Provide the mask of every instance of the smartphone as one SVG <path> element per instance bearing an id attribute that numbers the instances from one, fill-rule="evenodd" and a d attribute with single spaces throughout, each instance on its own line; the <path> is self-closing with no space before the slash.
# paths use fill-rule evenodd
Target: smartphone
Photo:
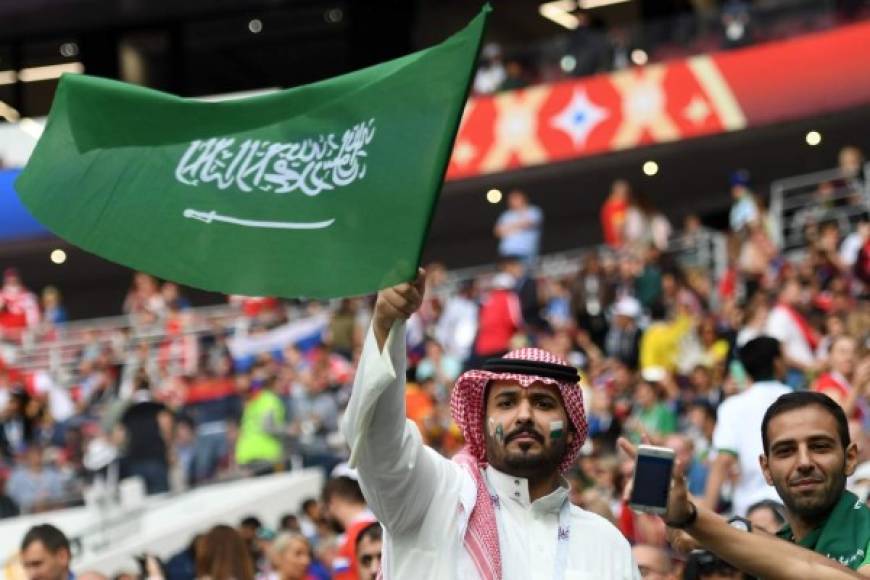
<path id="1" fill-rule="evenodd" d="M 629 501 L 630 507 L 638 511 L 660 515 L 664 515 L 667 510 L 667 505 L 675 456 L 674 451 L 667 448 L 645 445 L 639 445 L 638 450 L 638 455 L 634 473 L 632 492 Z"/>

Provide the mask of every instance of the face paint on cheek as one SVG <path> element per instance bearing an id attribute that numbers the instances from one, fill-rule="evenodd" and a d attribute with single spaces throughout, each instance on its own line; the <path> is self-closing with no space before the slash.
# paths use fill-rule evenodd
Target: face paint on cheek
<path id="1" fill-rule="evenodd" d="M 488 419 L 489 429 L 489 434 L 494 438 L 500 443 L 504 441 L 504 432 L 501 423 L 496 422 L 493 418 Z"/>
<path id="2" fill-rule="evenodd" d="M 560 420 L 555 420 L 550 422 L 550 435 L 551 439 L 556 440 L 562 438 L 564 435 L 564 422 Z"/>

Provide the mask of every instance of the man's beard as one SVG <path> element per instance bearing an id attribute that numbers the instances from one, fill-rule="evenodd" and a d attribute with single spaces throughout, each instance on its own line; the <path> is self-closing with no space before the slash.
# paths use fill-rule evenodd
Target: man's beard
<path id="1" fill-rule="evenodd" d="M 531 427 L 521 427 L 506 435 L 503 441 L 498 441 L 491 433 L 486 433 L 487 462 L 495 468 L 507 474 L 528 479 L 533 479 L 551 474 L 559 466 L 567 451 L 567 443 L 566 438 L 551 439 L 548 447 L 545 438 Z M 512 439 L 522 433 L 529 434 L 537 440 L 542 449 L 532 454 L 521 448 L 527 445 L 531 447 L 532 443 L 520 444 L 521 450 L 507 449 Z"/>
<path id="2" fill-rule="evenodd" d="M 773 482 L 778 494 L 789 512 L 808 522 L 819 522 L 825 519 L 836 504 L 846 487 L 846 477 L 843 469 L 839 469 L 830 481 L 824 483 L 822 488 L 812 495 L 802 496 L 793 493 L 787 481 Z"/>

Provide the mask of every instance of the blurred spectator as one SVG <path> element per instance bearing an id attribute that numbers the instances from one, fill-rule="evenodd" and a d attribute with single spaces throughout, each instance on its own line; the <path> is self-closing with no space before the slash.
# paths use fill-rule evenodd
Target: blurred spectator
<path id="1" fill-rule="evenodd" d="M 748 508 L 746 517 L 751 523 L 753 529 L 761 530 L 770 534 L 776 534 L 782 527 L 786 523 L 784 513 L 785 508 L 780 502 L 771 500 L 764 500 L 754 504 Z"/>
<path id="2" fill-rule="evenodd" d="M 288 532 L 283 532 L 276 537 L 271 549 L 275 572 L 268 579 L 283 580 L 311 580 L 315 577 L 309 574 L 309 569 L 311 565 L 311 548 L 307 539 L 301 535 Z"/>
<path id="3" fill-rule="evenodd" d="M 430 380 L 434 382 L 434 389 L 437 400 L 443 404 L 447 403 L 453 384 L 462 371 L 461 361 L 445 354 L 440 344 L 435 339 L 426 339 L 425 348 L 425 357 L 417 363 L 416 374 L 416 380 L 420 382 Z"/>
<path id="4" fill-rule="evenodd" d="M 666 217 L 654 207 L 647 196 L 635 191 L 630 197 L 626 211 L 622 236 L 625 244 L 633 248 L 641 250 L 651 246 L 659 250 L 667 249 L 672 227 Z"/>
<path id="5" fill-rule="evenodd" d="M 709 474 L 704 503 L 714 511 L 719 505 L 723 486 L 735 467 L 739 465 L 739 471 L 733 493 L 733 512 L 744 517 L 749 506 L 763 499 L 778 500 L 776 492 L 764 479 L 758 460 L 763 450 L 761 439 L 758 434 L 761 430 L 762 419 L 768 407 L 781 395 L 792 391 L 778 380 L 784 372 L 784 362 L 780 343 L 774 338 L 763 336 L 749 341 L 739 351 L 740 360 L 753 384 L 746 390 L 725 400 L 718 410 L 717 421 L 713 437 L 713 445 L 717 454 Z"/>
<path id="6" fill-rule="evenodd" d="M 33 329 L 40 323 L 39 303 L 35 295 L 24 286 L 17 270 L 13 268 L 6 268 L 3 273 L 3 283 L 0 289 L 0 342 L 4 339 L 16 342 L 20 341 L 23 332 L 27 329 Z"/>
<path id="7" fill-rule="evenodd" d="M 0 519 L 15 517 L 20 514 L 19 508 L 15 502 L 6 492 L 6 486 L 9 473 L 7 470 L 0 468 Z"/>
<path id="8" fill-rule="evenodd" d="M 169 447 L 172 441 L 173 421 L 171 413 L 163 403 L 154 400 L 150 382 L 142 376 L 136 385 L 131 404 L 124 412 L 120 420 L 121 436 L 126 450 L 123 461 L 125 477 L 142 477 L 148 494 L 162 493 L 169 491 Z"/>
<path id="9" fill-rule="evenodd" d="M 675 431 L 677 426 L 676 415 L 663 400 L 664 396 L 660 381 L 664 378 L 662 369 L 656 369 L 654 374 L 649 368 L 644 374 L 644 378 L 636 386 L 634 392 L 634 400 L 635 406 L 631 416 L 625 426 L 632 440 L 637 443 L 648 438 L 653 444 L 661 444 L 665 436 Z"/>
<path id="10" fill-rule="evenodd" d="M 178 285 L 173 282 L 165 281 L 160 288 L 160 294 L 163 304 L 168 308 L 172 308 L 180 311 L 188 309 L 191 305 L 189 300 L 182 294 Z"/>
<path id="11" fill-rule="evenodd" d="M 766 297 L 761 294 L 757 294 L 749 300 L 748 306 L 746 307 L 743 319 L 743 324 L 738 333 L 736 339 L 736 344 L 739 348 L 754 338 L 765 335 L 767 322 L 770 310 Z"/>
<path id="12" fill-rule="evenodd" d="M 172 556 L 167 562 L 165 568 L 165 574 L 166 580 L 188 580 L 196 577 L 196 572 L 197 552 L 203 548 L 205 537 L 203 534 L 197 534 L 186 548 Z"/>
<path id="13" fill-rule="evenodd" d="M 516 279 L 508 273 L 503 272 L 496 275 L 492 281 L 492 288 L 483 299 L 479 312 L 478 331 L 473 352 L 474 356 L 478 358 L 496 357 L 506 353 L 510 348 L 513 337 L 520 329 L 523 323 L 520 302 L 513 289 L 516 284 Z"/>
<path id="14" fill-rule="evenodd" d="M 862 248 L 870 242 L 870 213 L 864 212 L 859 215 L 855 230 L 844 238 L 839 249 L 839 257 L 845 268 L 850 271 L 855 267 Z"/>
<path id="15" fill-rule="evenodd" d="M 664 440 L 664 446 L 673 450 L 682 467 L 682 474 L 686 479 L 687 486 L 691 494 L 698 497 L 702 497 L 705 491 L 709 468 L 706 464 L 695 452 L 693 441 L 690 437 L 682 433 L 671 433 Z"/>
<path id="16" fill-rule="evenodd" d="M 826 394 L 840 404 L 848 418 L 862 420 L 864 413 L 862 406 L 866 405 L 866 398 L 870 392 L 870 357 L 865 356 L 863 360 L 859 362 L 857 358 L 857 343 L 851 336 L 843 334 L 833 339 L 830 346 L 828 361 L 830 370 L 820 375 L 812 386 L 812 390 Z"/>
<path id="17" fill-rule="evenodd" d="M 298 518 L 300 529 L 303 535 L 311 541 L 317 537 L 318 531 L 318 526 L 321 519 L 320 509 L 320 505 L 316 499 L 312 498 L 306 498 L 301 505 L 301 512 Z"/>
<path id="18" fill-rule="evenodd" d="M 475 301 L 476 295 L 476 286 L 474 281 L 465 281 L 460 286 L 458 292 L 449 297 L 435 329 L 435 337 L 443 347 L 446 354 L 461 362 L 466 360 L 471 356 L 477 332 L 478 312 L 478 305 Z"/>
<path id="19" fill-rule="evenodd" d="M 172 459 L 180 486 L 179 489 L 185 489 L 193 480 L 193 469 L 196 449 L 195 448 L 195 434 L 194 425 L 191 419 L 186 416 L 180 416 L 175 423 L 172 438 Z"/>
<path id="20" fill-rule="evenodd" d="M 369 525 L 360 532 L 357 539 L 356 550 L 356 557 L 357 577 L 361 580 L 376 580 L 380 571 L 382 557 L 383 531 L 380 524 L 376 522 Z"/>
<path id="21" fill-rule="evenodd" d="M 522 319 L 527 330 L 532 332 L 547 330 L 549 325 L 542 315 L 543 302 L 540 297 L 538 288 L 539 282 L 532 271 L 523 263 L 523 258 L 519 256 L 504 256 L 499 262 L 500 271 L 511 276 L 515 282 L 513 289 L 519 299 Z"/>
<path id="22" fill-rule="evenodd" d="M 247 382 L 246 400 L 241 420 L 239 435 L 235 450 L 235 456 L 237 464 L 257 474 L 272 472 L 283 457 L 283 443 L 281 437 L 284 431 L 285 411 L 282 401 L 273 391 L 275 380 L 264 367 L 260 366 L 254 369 Z"/>
<path id="23" fill-rule="evenodd" d="M 202 549 L 196 548 L 196 579 L 201 580 L 254 580 L 254 567 L 248 550 L 240 534 L 234 528 L 224 525 L 217 525 L 208 532 L 202 541 Z"/>
<path id="24" fill-rule="evenodd" d="M 339 409 L 337 401 L 330 391 L 330 380 L 327 372 L 322 368 L 313 368 L 302 372 L 299 381 L 295 384 L 291 398 L 292 418 L 289 429 L 290 434 L 297 438 L 298 448 L 302 455 L 306 465 L 322 466 L 328 472 L 337 461 L 331 458 L 331 450 L 327 440 L 328 435 L 338 430 Z"/>
<path id="25" fill-rule="evenodd" d="M 218 357 L 210 372 L 202 373 L 187 386 L 183 412 L 193 420 L 195 432 L 194 451 L 191 477 L 193 483 L 204 482 L 214 477 L 222 461 L 230 451 L 228 439 L 229 424 L 241 416 L 242 404 L 235 384 L 232 361 L 227 355 Z"/>
<path id="26" fill-rule="evenodd" d="M 666 551 L 659 547 L 642 544 L 637 544 L 632 548 L 632 552 L 637 563 L 641 577 L 645 580 L 677 580 L 672 560 Z"/>
<path id="27" fill-rule="evenodd" d="M 637 321 L 641 314 L 641 308 L 639 303 L 636 299 L 626 296 L 617 301 L 613 308 L 612 316 L 613 318 L 611 326 L 605 340 L 605 351 L 608 356 L 618 359 L 633 369 L 638 367 L 639 349 L 641 334 Z"/>
<path id="28" fill-rule="evenodd" d="M 651 323 L 647 326 L 643 334 L 640 345 L 640 369 L 646 369 L 656 367 L 672 372 L 676 369 L 681 344 L 692 328 L 692 318 L 683 313 L 678 315 L 672 320 L 667 320 L 665 306 L 658 302 L 652 305 L 650 312 Z"/>
<path id="29" fill-rule="evenodd" d="M 864 156 L 862 152 L 858 147 L 852 146 L 846 146 L 841 149 L 838 156 L 838 166 L 842 175 L 850 186 L 859 190 L 865 179 L 864 170 Z"/>
<path id="30" fill-rule="evenodd" d="M 615 248 L 621 247 L 624 241 L 624 228 L 631 192 L 629 182 L 618 178 L 611 186 L 610 192 L 600 211 L 600 218 L 605 244 Z"/>
<path id="31" fill-rule="evenodd" d="M 530 82 L 529 75 L 530 71 L 522 58 L 515 56 L 506 59 L 505 70 L 505 78 L 499 86 L 497 91 L 506 91 L 520 89 L 526 87 Z"/>
<path id="32" fill-rule="evenodd" d="M 68 580 L 75 577 L 70 569 L 70 565 L 72 557 L 69 540 L 60 530 L 49 524 L 33 526 L 26 533 L 21 544 L 21 558 L 26 576 L 30 580 Z"/>
<path id="33" fill-rule="evenodd" d="M 166 306 L 157 282 L 152 276 L 142 272 L 137 272 L 134 276 L 132 287 L 128 292 L 123 305 L 123 311 L 130 315 L 134 325 L 142 324 L 150 320 L 152 321 L 164 313 Z"/>
<path id="34" fill-rule="evenodd" d="M 57 325 L 65 323 L 68 317 L 65 307 L 63 306 L 60 292 L 55 286 L 48 286 L 43 289 L 41 299 L 42 309 L 44 321 L 52 325 Z"/>
<path id="35" fill-rule="evenodd" d="M 730 210 L 729 219 L 730 228 L 733 233 L 742 233 L 748 225 L 759 220 L 759 212 L 755 198 L 752 192 L 749 188 L 750 178 L 749 172 L 745 170 L 739 170 L 731 174 L 730 183 L 733 202 Z"/>
<path id="36" fill-rule="evenodd" d="M 603 31 L 599 21 L 590 17 L 589 13 L 583 12 L 577 12 L 577 19 L 579 24 L 570 34 L 566 53 L 574 58 L 574 64 L 573 69 L 569 71 L 573 76 L 587 76 L 603 70 L 608 70 L 609 47 L 607 38 Z"/>
<path id="37" fill-rule="evenodd" d="M 754 43 L 750 3 L 745 0 L 726 0 L 723 5 L 721 11 L 721 20 L 723 39 L 723 48 L 729 49 L 738 48 Z"/>
<path id="38" fill-rule="evenodd" d="M 277 535 L 275 531 L 262 525 L 257 531 L 254 540 L 254 544 L 256 549 L 253 555 L 254 557 L 255 573 L 257 577 L 268 577 L 273 574 L 274 566 L 272 548 Z"/>
<path id="39" fill-rule="evenodd" d="M 39 445 L 33 444 L 24 453 L 24 462 L 17 465 L 11 474 L 7 483 L 7 493 L 17 505 L 22 512 L 40 512 L 59 507 L 67 497 L 65 478 L 58 469 L 51 465 L 47 465 L 44 459 L 43 450 Z"/>
<path id="40" fill-rule="evenodd" d="M 355 313 L 351 299 L 344 298 L 340 301 L 337 309 L 333 312 L 326 335 L 325 340 L 333 351 L 348 359 L 352 358 L 353 352 L 361 338 L 358 334 Z"/>
<path id="41" fill-rule="evenodd" d="M 341 476 L 328 480 L 323 489 L 322 498 L 325 514 L 333 525 L 343 531 L 343 541 L 332 564 L 333 579 L 338 580 L 358 580 L 356 564 L 356 553 L 357 539 L 361 532 L 377 520 L 367 506 L 358 482 L 350 477 Z"/>
<path id="42" fill-rule="evenodd" d="M 284 514 L 279 521 L 278 532 L 286 531 L 289 532 L 302 533 L 300 523 L 297 514 Z"/>
<path id="43" fill-rule="evenodd" d="M 495 43 L 487 43 L 483 48 L 481 52 L 481 57 L 473 84 L 473 89 L 476 94 L 491 94 L 499 90 L 507 78 L 507 74 L 502 59 L 502 52 L 500 46 Z"/>
<path id="44" fill-rule="evenodd" d="M 779 340 L 782 344 L 785 361 L 789 369 L 789 375 L 786 380 L 789 385 L 796 386 L 802 383 L 804 372 L 812 371 L 815 367 L 814 352 L 820 338 L 803 313 L 798 310 L 804 299 L 804 289 L 800 281 L 794 277 L 785 281 L 778 295 L 778 302 L 771 311 L 767 320 L 765 330 L 766 334 Z"/>
<path id="45" fill-rule="evenodd" d="M 30 397 L 27 392 L 19 387 L 12 387 L 9 383 L 9 373 L 4 371 L 0 370 L 0 388 L 6 383 L 6 390 L 0 391 L 0 395 L 5 395 L 5 404 L 0 411 L 0 451 L 7 459 L 11 459 L 23 451 L 29 443 L 35 440 L 35 425 L 33 419 L 27 413 Z"/>
<path id="46" fill-rule="evenodd" d="M 494 229 L 495 235 L 500 241 L 498 250 L 500 256 L 518 256 L 526 262 L 527 266 L 531 266 L 538 255 L 543 217 L 542 211 L 537 207 L 530 204 L 525 193 L 515 188 L 507 195 L 507 203 L 508 209 L 499 216 Z"/>
<path id="47" fill-rule="evenodd" d="M 259 546 L 257 543 L 257 536 L 259 532 L 264 527 L 261 521 L 257 516 L 250 515 L 244 517 L 239 523 L 237 531 L 247 549 L 252 563 L 256 566 L 256 563 L 260 556 Z"/>

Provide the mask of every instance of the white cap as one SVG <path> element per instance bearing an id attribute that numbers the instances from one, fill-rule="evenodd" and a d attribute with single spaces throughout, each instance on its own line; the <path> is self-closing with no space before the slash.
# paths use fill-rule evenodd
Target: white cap
<path id="1" fill-rule="evenodd" d="M 635 298 L 627 296 L 617 301 L 613 308 L 613 314 L 616 315 L 625 316 L 634 319 L 640 315 L 641 311 L 641 305 Z"/>
<path id="2" fill-rule="evenodd" d="M 663 381 L 667 377 L 667 372 L 665 368 L 660 366 L 650 366 L 642 369 L 641 374 L 643 380 L 654 383 Z"/>
<path id="3" fill-rule="evenodd" d="M 497 274 L 492 278 L 492 284 L 493 288 L 500 289 L 513 289 L 516 285 L 516 280 L 512 275 L 505 272 Z"/>
<path id="4" fill-rule="evenodd" d="M 348 463 L 344 462 L 335 466 L 332 471 L 330 475 L 331 478 L 343 477 L 347 477 L 356 481 L 359 481 L 359 474 L 357 470 L 350 467 Z"/>

